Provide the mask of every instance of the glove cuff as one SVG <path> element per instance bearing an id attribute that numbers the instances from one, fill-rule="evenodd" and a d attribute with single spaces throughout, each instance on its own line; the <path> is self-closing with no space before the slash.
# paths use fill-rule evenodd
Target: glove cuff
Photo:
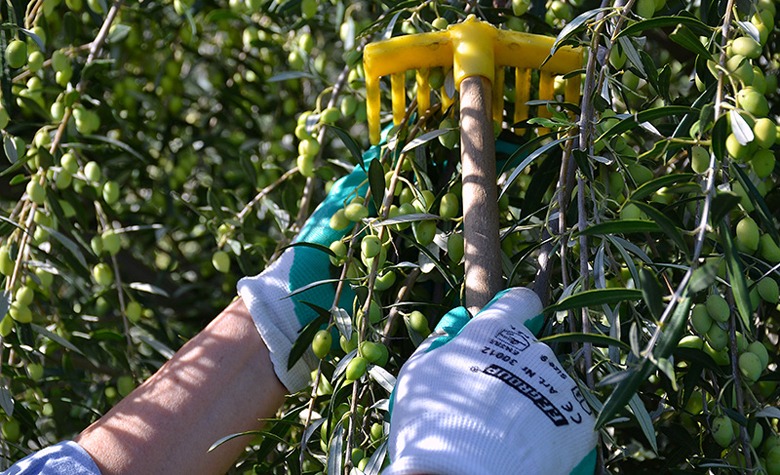
<path id="1" fill-rule="evenodd" d="M 313 353 L 308 350 L 292 368 L 288 369 L 289 354 L 297 338 L 302 326 L 295 314 L 295 305 L 289 297 L 289 270 L 292 266 L 293 250 L 289 249 L 260 275 L 240 279 L 237 286 L 238 292 L 251 315 L 256 327 L 267 347 L 277 377 L 290 392 L 298 392 L 309 384 L 311 367 L 316 365 Z"/>

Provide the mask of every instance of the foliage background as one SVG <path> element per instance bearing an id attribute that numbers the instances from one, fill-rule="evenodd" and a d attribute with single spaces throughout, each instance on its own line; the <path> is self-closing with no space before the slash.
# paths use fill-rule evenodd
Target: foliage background
<path id="1" fill-rule="evenodd" d="M 0 397 L 3 465 L 39 448 L 73 436 L 146 377 L 233 298 L 237 278 L 261 270 L 291 238 L 332 181 L 357 161 L 352 152 L 368 147 L 360 53 L 364 43 L 393 35 L 432 31 L 441 16 L 451 24 L 471 13 L 500 27 L 559 37 L 561 43 L 586 45 L 596 54 L 582 67 L 585 101 L 547 120 L 523 124 L 532 130 L 520 138 L 505 130 L 501 200 L 504 267 L 512 285 L 538 285 L 552 306 L 544 334 L 602 416 L 600 467 L 613 473 L 780 470 L 777 429 L 777 296 L 759 299 L 757 281 L 778 278 L 777 145 L 735 147 L 733 140 L 747 142 L 756 118 L 778 119 L 778 54 L 774 1 L 649 1 L 534 0 L 527 12 L 514 16 L 511 2 L 269 1 L 158 1 L 6 0 L 0 5 L 2 50 L 16 37 L 43 55 L 16 69 L 3 57 L 1 119 L 4 156 L 0 161 L 0 266 L 3 288 L 0 316 L 12 311 L 21 286 L 34 290 L 30 323 L 2 319 Z M 438 239 L 431 246 L 419 246 L 419 215 L 412 229 L 396 220 L 385 266 L 396 274 L 396 282 L 382 290 L 373 285 L 377 268 L 356 263 L 351 274 L 362 306 L 369 291 L 381 306 L 379 319 L 336 319 L 340 329 L 354 325 L 363 340 L 387 343 L 390 359 L 357 383 L 347 384 L 343 371 L 355 352 L 336 350 L 322 363 L 314 393 L 294 395 L 235 470 L 259 473 L 337 472 L 353 464 L 376 474 L 384 459 L 386 397 L 397 371 L 427 330 L 413 323 L 412 309 L 422 310 L 430 329 L 445 311 L 458 303 L 463 267 L 446 243 L 461 228 L 458 218 L 437 220 Z M 434 193 L 434 215 L 445 192 L 458 193 L 457 149 L 441 145 L 452 139 L 450 111 L 436 109 L 413 127 L 393 129 L 399 148 L 416 138 L 422 145 L 407 154 L 396 204 L 412 201 L 424 189 Z M 722 295 L 730 308 L 717 336 L 725 349 L 705 348 L 689 320 L 690 305 L 703 305 L 710 294 Z M 742 64 L 727 64 L 726 40 L 751 33 L 764 36 L 760 54 Z M 758 382 L 746 380 L 737 363 L 746 343 L 765 345 L 769 355 Z M 320 143 L 313 176 L 299 174 L 299 142 L 309 134 Z M 762 76 L 766 110 L 756 110 L 737 94 Z M 746 244 L 735 225 L 747 215 L 760 227 L 761 245 Z M 715 420 L 728 415 L 737 433 L 722 444 L 713 439 Z M 320 126 L 318 115 L 329 106 L 345 111 L 332 129 Z M 112 255 L 92 241 L 112 230 L 122 247 Z M 219 273 L 211 262 L 216 251 L 229 253 L 231 271 Z M 755 170 L 760 148 L 772 155 L 768 173 Z M 92 269 L 102 263 L 112 270 L 108 279 L 96 278 Z M 399 154 L 383 153 L 385 172 L 396 166 Z M 67 151 L 79 165 L 71 174 L 61 158 Z M 553 129 L 553 136 L 534 140 L 539 124 Z M 703 147 L 706 164 L 692 164 L 695 147 Z M 43 196 L 27 187 L 30 180 L 43 184 Z M 549 145 L 556 134 L 578 138 Z M 372 171 L 372 190 L 384 187 Z M 505 96 L 515 95 L 508 75 Z"/>

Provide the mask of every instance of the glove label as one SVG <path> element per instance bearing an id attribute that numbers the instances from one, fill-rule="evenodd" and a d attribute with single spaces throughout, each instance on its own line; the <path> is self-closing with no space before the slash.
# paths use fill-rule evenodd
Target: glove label
<path id="1" fill-rule="evenodd" d="M 502 381 L 525 396 L 551 420 L 555 426 L 564 426 L 569 424 L 565 415 L 545 396 L 524 380 L 519 376 L 504 368 L 495 364 L 492 364 L 483 370 L 484 374 L 494 377 Z"/>
<path id="2" fill-rule="evenodd" d="M 551 355 L 534 353 L 533 359 L 538 358 L 540 364 L 518 366 L 519 358 L 514 358 L 532 348 L 533 337 L 528 336 L 523 330 L 513 326 L 502 328 L 489 339 L 489 344 L 483 346 L 481 353 L 498 360 L 500 364 L 492 364 L 480 372 L 500 380 L 527 398 L 556 426 L 565 426 L 571 423 L 577 425 L 583 422 L 583 412 L 588 415 L 593 413 L 577 386 L 572 383 L 568 376 L 556 363 Z M 512 367 L 512 371 L 500 365 L 502 362 Z M 570 387 L 571 395 L 567 398 L 565 388 Z M 479 372 L 479 367 L 472 367 L 472 371 Z M 521 375 L 515 374 L 513 370 L 517 370 Z"/>

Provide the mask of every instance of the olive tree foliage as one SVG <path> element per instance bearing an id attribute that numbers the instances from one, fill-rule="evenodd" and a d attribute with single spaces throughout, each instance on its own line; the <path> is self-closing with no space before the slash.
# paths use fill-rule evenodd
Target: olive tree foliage
<path id="1" fill-rule="evenodd" d="M 494 91 L 505 96 L 505 121 L 497 127 L 502 256 L 507 285 L 533 286 L 547 307 L 541 338 L 551 345 L 598 415 L 599 467 L 614 473 L 780 471 L 777 374 L 779 248 L 776 156 L 779 58 L 775 0 L 629 1 L 552 0 L 476 2 L 282 1 L 106 2 L 102 0 L 6 0 L 0 4 L 2 61 L 0 191 L 0 410 L 2 467 L 36 449 L 74 435 L 132 390 L 234 297 L 237 278 L 258 272 L 285 247 L 333 181 L 360 162 L 367 143 L 361 52 L 367 42 L 442 29 L 471 15 L 501 28 L 557 37 L 557 44 L 584 47 L 581 103 L 531 101 L 536 118 L 513 125 L 514 71 Z M 429 111 L 415 111 L 413 70 L 407 73 L 407 122 L 388 129 L 388 139 L 366 167 L 370 186 L 332 224 L 354 230 L 329 248 L 334 277 L 357 296 L 350 308 L 318 309 L 321 316 L 303 330 L 291 356 L 294 360 L 313 346 L 322 363 L 312 375 L 312 388 L 290 397 L 276 418 L 267 422 L 236 466 L 238 473 L 377 473 L 387 461 L 388 399 L 400 367 L 447 310 L 459 305 L 463 280 L 457 111 L 441 96 L 453 93 L 450 70 L 428 71 L 435 101 Z M 531 100 L 537 99 L 538 77 L 531 75 Z M 382 109 L 390 110 L 388 81 Z"/>

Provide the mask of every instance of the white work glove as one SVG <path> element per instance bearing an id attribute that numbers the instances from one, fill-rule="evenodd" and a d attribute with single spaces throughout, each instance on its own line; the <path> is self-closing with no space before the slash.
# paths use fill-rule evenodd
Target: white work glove
<path id="1" fill-rule="evenodd" d="M 538 331 L 542 324 L 542 306 L 537 296 L 529 289 L 513 288 L 500 293 L 471 320 L 465 308 L 458 308 L 445 315 L 434 333 L 424 341 L 401 370 L 391 400 L 391 421 L 389 439 L 390 465 L 382 475 L 443 474 L 451 475 L 540 474 L 593 474 L 595 465 L 597 435 L 594 429 L 594 416 L 578 387 L 562 368 L 549 346 L 539 342 L 529 328 Z"/>
<path id="2" fill-rule="evenodd" d="M 328 254 L 319 249 L 303 246 L 294 246 L 285 250 L 282 255 L 263 272 L 253 277 L 245 277 L 238 282 L 238 292 L 251 314 L 256 326 L 268 348 L 275 372 L 279 379 L 290 392 L 297 392 L 308 385 L 311 371 L 315 368 L 318 360 L 310 349 L 289 369 L 288 360 L 291 350 L 303 327 L 317 317 L 319 313 L 305 303 L 313 304 L 322 309 L 329 310 L 333 305 L 335 290 L 333 283 L 314 286 L 291 296 L 291 293 L 317 282 L 329 280 L 339 277 L 330 273 L 337 268 L 331 265 Z M 312 243 L 328 248 L 331 243 L 342 238 L 352 230 L 351 225 L 342 230 L 334 230 L 329 225 L 331 217 L 359 194 L 364 195 L 367 188 L 367 176 L 363 167 L 357 166 L 352 172 L 335 183 L 325 199 L 306 222 L 295 241 Z M 351 309 L 354 295 L 349 285 L 345 285 L 339 301 L 339 307 Z M 378 157 L 379 147 L 372 147 L 363 156 L 366 166 L 373 159 Z"/>

